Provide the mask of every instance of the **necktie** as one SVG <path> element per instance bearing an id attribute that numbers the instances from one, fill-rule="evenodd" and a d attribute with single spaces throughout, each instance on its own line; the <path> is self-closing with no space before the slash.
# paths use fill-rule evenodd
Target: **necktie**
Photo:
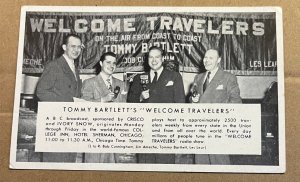
<path id="1" fill-rule="evenodd" d="M 207 75 L 206 79 L 203 85 L 203 91 L 204 93 L 209 84 L 209 81 L 211 72 L 208 72 Z"/>
<path id="2" fill-rule="evenodd" d="M 110 79 L 107 79 L 108 87 L 108 88 L 110 91 L 111 93 L 112 91 L 112 85 Z"/>
<path id="3" fill-rule="evenodd" d="M 155 75 L 152 81 L 152 85 L 155 85 L 157 81 L 157 72 L 154 72 Z"/>
<path id="4" fill-rule="evenodd" d="M 73 63 L 72 63 L 71 62 L 70 67 L 74 75 L 76 82 L 77 80 L 75 68 L 75 64 Z"/>

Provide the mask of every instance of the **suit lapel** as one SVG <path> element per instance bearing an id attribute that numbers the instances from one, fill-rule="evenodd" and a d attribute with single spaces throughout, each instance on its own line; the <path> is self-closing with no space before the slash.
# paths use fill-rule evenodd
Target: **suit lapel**
<path id="1" fill-rule="evenodd" d="M 219 83 L 223 78 L 223 71 L 219 68 L 215 75 L 211 81 L 209 85 L 209 88 L 211 86 L 213 88 L 218 88 L 216 87 L 220 84 Z"/>
<path id="2" fill-rule="evenodd" d="M 211 81 L 206 89 L 206 90 L 203 95 L 209 94 L 210 95 L 215 89 L 216 91 L 217 86 L 219 85 L 221 80 L 222 80 L 223 74 L 222 75 L 223 71 L 219 68 L 215 75 Z"/>
<path id="3" fill-rule="evenodd" d="M 63 56 L 61 56 L 58 61 L 58 62 L 62 68 L 64 72 L 64 74 L 65 72 L 67 76 L 68 74 L 68 77 L 73 81 L 71 82 L 76 82 L 75 76 L 72 71 L 67 62 Z M 78 72 L 76 72 L 76 77 L 78 74 Z M 79 77 L 79 75 L 77 78 L 78 81 Z"/>
<path id="4" fill-rule="evenodd" d="M 198 85 L 200 95 L 203 95 L 203 89 L 204 79 L 206 74 L 204 72 L 199 79 L 199 83 L 198 81 L 199 85 L 199 87 Z"/>
<path id="5" fill-rule="evenodd" d="M 119 80 L 112 76 L 112 85 L 113 89 L 115 89 L 117 85 L 118 87 L 119 85 L 120 89 L 124 88 L 123 86 L 125 85 L 122 85 L 118 84 Z M 122 90 L 120 90 L 120 91 L 121 91 Z"/>
<path id="6" fill-rule="evenodd" d="M 75 73 L 77 82 L 78 81 L 80 80 L 79 74 L 79 70 L 75 67 Z"/>
<path id="7" fill-rule="evenodd" d="M 155 87 L 159 88 L 163 88 L 167 83 L 168 76 L 166 75 L 168 75 L 166 70 L 164 69 L 166 68 L 164 68 L 156 83 Z"/>
<path id="8" fill-rule="evenodd" d="M 149 89 L 151 90 L 155 88 L 156 86 L 153 85 L 151 80 L 152 80 L 150 73 L 150 70 L 147 74 L 149 79 Z M 156 84 L 158 83 L 157 81 Z"/>
<path id="9" fill-rule="evenodd" d="M 104 96 L 108 94 L 109 92 L 110 94 L 110 92 L 107 87 L 103 79 L 99 73 L 96 77 L 96 80 L 95 85 L 96 83 L 95 87 L 97 91 L 98 89 L 98 93 L 99 92 L 101 96 Z"/>

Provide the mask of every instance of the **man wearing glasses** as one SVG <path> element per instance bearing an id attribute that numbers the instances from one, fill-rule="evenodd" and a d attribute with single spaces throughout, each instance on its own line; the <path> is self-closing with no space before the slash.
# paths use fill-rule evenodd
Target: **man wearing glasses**
<path id="1" fill-rule="evenodd" d="M 82 49 L 82 45 L 80 37 L 74 34 L 69 34 L 64 40 L 62 47 L 64 51 L 64 54 L 56 60 L 51 61 L 46 65 L 42 75 L 41 76 L 37 85 L 36 94 L 40 101 L 61 102 L 73 102 L 73 97 L 77 97 L 80 98 L 81 88 L 82 83 L 79 76 L 79 73 L 74 64 L 74 60 L 78 58 L 81 53 Z"/>
<path id="2" fill-rule="evenodd" d="M 50 63 L 46 65 L 37 85 L 36 94 L 40 101 L 53 102 L 73 102 L 73 97 L 80 97 L 81 93 L 81 87 L 82 83 L 79 76 L 79 73 L 74 64 L 74 60 L 78 58 L 81 53 L 82 49 L 82 45 L 80 37 L 73 34 L 69 34 L 64 40 L 62 47 L 65 53 L 57 59 L 49 62 Z M 42 162 L 76 162 L 77 153 L 48 153 L 43 153 Z"/>

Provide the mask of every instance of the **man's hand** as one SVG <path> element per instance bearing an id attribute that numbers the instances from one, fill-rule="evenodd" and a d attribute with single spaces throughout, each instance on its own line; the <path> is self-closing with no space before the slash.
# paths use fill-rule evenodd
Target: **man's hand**
<path id="1" fill-rule="evenodd" d="M 200 94 L 197 94 L 191 97 L 193 103 L 198 103 L 200 99 Z"/>
<path id="2" fill-rule="evenodd" d="M 140 100 L 144 100 L 148 99 L 150 95 L 149 94 L 149 90 L 150 89 L 146 90 L 141 93 Z"/>
<path id="3" fill-rule="evenodd" d="M 105 96 L 101 98 L 101 102 L 112 102 L 114 98 L 115 94 L 111 92 L 109 93 Z"/>

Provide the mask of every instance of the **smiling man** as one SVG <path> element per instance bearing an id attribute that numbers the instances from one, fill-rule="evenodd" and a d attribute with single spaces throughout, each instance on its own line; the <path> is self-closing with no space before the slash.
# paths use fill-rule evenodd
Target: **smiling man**
<path id="1" fill-rule="evenodd" d="M 180 73 L 164 69 L 163 64 L 163 56 L 164 54 L 162 49 L 154 46 L 149 49 L 148 58 L 148 63 L 151 69 L 150 71 L 140 75 L 135 76 L 131 87 L 128 96 L 128 102 L 139 103 L 185 103 L 185 97 L 182 77 L 181 77 Z M 138 163 L 152 163 L 173 164 L 177 161 L 174 154 L 138 154 Z"/>
<path id="2" fill-rule="evenodd" d="M 64 38 L 62 48 L 64 50 L 64 54 L 57 59 L 49 62 L 46 66 L 41 76 L 37 85 L 36 92 L 37 96 L 40 101 L 57 102 L 73 102 L 73 97 L 80 97 L 81 83 L 78 70 L 76 68 L 74 62 L 80 55 L 82 51 L 82 43 L 80 37 L 74 34 L 69 34 Z M 76 162 L 77 153 L 48 153 L 46 152 L 42 154 L 42 162 Z"/>
<path id="3" fill-rule="evenodd" d="M 44 71 L 41 76 L 37 85 L 36 93 L 38 98 L 42 101 L 59 102 L 72 102 L 74 97 L 80 97 L 81 81 L 79 77 L 79 73 L 74 64 L 74 60 L 78 58 L 81 53 L 82 49 L 82 45 L 80 37 L 74 34 L 70 34 L 65 37 L 62 47 L 64 51 L 63 55 L 57 59 L 48 63 L 45 67 Z"/>
<path id="4" fill-rule="evenodd" d="M 127 94 L 126 83 L 112 76 L 116 69 L 116 65 L 117 61 L 115 53 L 109 52 L 105 52 L 101 57 L 99 62 L 101 69 L 100 73 L 96 76 L 92 78 L 88 79 L 83 82 L 82 91 L 82 98 L 88 101 L 97 102 L 126 102 Z M 85 163 L 119 163 L 123 162 L 132 163 L 136 162 L 135 154 L 124 154 L 102 153 L 85 153 Z"/>
<path id="5" fill-rule="evenodd" d="M 88 101 L 99 102 L 126 102 L 127 94 L 126 87 L 124 82 L 112 76 L 116 68 L 116 62 L 117 64 L 116 56 L 114 53 L 110 52 L 106 52 L 101 56 L 99 64 L 100 64 L 101 68 L 101 70 L 99 74 L 95 77 L 88 79 L 83 82 L 82 91 L 82 98 Z"/>
<path id="6" fill-rule="evenodd" d="M 221 59 L 218 50 L 214 49 L 210 49 L 206 51 L 203 61 L 205 67 L 207 71 L 198 75 L 196 75 L 194 80 L 193 87 L 193 91 L 194 93 L 190 100 L 193 103 L 243 103 L 240 96 L 240 92 L 236 76 L 230 73 L 223 71 L 219 66 Z M 227 165 L 231 164 L 229 155 L 217 155 L 195 154 L 195 164 L 220 164 Z"/>
<path id="7" fill-rule="evenodd" d="M 163 64 L 163 50 L 158 47 L 154 46 L 149 49 L 148 58 L 148 63 L 150 67 L 150 71 L 140 75 L 135 76 L 131 87 L 129 93 L 128 98 L 128 102 L 139 103 L 139 102 L 148 103 L 185 103 L 185 96 L 182 77 L 178 72 L 171 71 L 164 69 Z M 149 84 L 142 84 L 143 80 L 144 81 Z"/>
<path id="8" fill-rule="evenodd" d="M 240 92 L 236 76 L 228 72 L 223 71 L 219 66 L 221 59 L 218 50 L 214 49 L 210 49 L 206 51 L 203 61 L 205 67 L 207 71 L 198 75 L 196 75 L 194 81 L 193 86 L 195 93 L 191 98 L 192 103 L 241 103 L 242 101 L 240 96 Z"/>

